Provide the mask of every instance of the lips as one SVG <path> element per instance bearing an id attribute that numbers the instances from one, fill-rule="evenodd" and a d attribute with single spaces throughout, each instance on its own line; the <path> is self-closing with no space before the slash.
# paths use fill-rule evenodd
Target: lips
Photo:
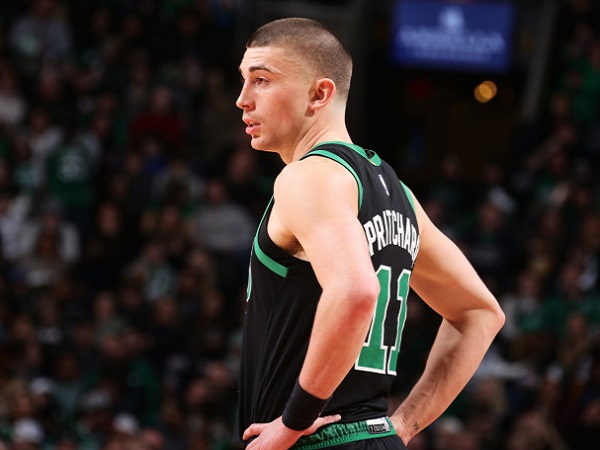
<path id="1" fill-rule="evenodd" d="M 249 119 L 244 118 L 243 120 L 246 124 L 247 125 L 245 131 L 247 134 L 251 135 L 255 133 L 259 126 L 259 123 Z"/>

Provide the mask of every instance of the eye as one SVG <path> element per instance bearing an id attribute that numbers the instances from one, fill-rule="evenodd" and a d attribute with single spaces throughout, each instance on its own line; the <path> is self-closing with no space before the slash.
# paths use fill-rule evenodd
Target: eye
<path id="1" fill-rule="evenodd" d="M 257 85 L 263 85 L 269 82 L 268 81 L 266 78 L 259 76 L 254 79 L 254 83 Z"/>

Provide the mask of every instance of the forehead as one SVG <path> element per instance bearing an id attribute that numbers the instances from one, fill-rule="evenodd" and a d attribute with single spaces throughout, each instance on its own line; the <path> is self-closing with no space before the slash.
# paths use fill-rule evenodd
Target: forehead
<path id="1" fill-rule="evenodd" d="M 306 65 L 296 53 L 282 47 L 277 47 L 269 46 L 267 47 L 256 47 L 248 48 L 245 52 L 240 67 L 240 72 L 244 75 L 251 73 L 258 70 L 263 70 L 278 75 L 285 75 L 289 73 L 296 73 L 306 70 Z"/>

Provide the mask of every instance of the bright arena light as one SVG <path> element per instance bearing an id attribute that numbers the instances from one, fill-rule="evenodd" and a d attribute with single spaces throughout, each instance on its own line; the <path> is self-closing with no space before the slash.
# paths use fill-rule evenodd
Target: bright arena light
<path id="1" fill-rule="evenodd" d="M 474 96 L 477 101 L 481 103 L 487 103 L 495 97 L 497 93 L 497 87 L 495 83 L 491 81 L 487 80 L 481 83 L 475 88 L 474 92 Z"/>

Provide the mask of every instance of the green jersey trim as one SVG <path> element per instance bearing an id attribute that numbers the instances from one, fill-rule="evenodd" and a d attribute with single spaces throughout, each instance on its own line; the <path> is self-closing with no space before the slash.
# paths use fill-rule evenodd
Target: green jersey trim
<path id="1" fill-rule="evenodd" d="M 412 193 L 408 187 L 400 180 L 399 180 L 405 192 L 415 214 L 416 214 L 416 210 Z"/>
<path id="2" fill-rule="evenodd" d="M 312 148 L 317 148 L 323 145 L 332 144 L 342 145 L 352 149 L 364 158 L 369 161 L 372 165 L 376 166 L 380 166 L 382 162 L 381 158 L 375 152 L 371 150 L 367 150 L 355 144 L 341 141 L 326 141 L 318 144 Z M 307 153 L 311 153 L 310 151 Z"/>
<path id="3" fill-rule="evenodd" d="M 358 441 L 381 438 L 396 435 L 392 422 L 388 417 L 349 423 L 334 423 L 322 429 L 311 435 L 301 437 L 292 448 L 295 450 L 317 450 Z"/>
<path id="4" fill-rule="evenodd" d="M 258 239 L 255 239 L 254 244 L 254 250 L 257 257 L 265 266 L 278 275 L 286 279 L 288 271 L 288 268 L 281 264 L 275 261 L 263 252 L 258 243 Z"/>
<path id="5" fill-rule="evenodd" d="M 256 256 L 261 263 L 276 274 L 286 279 L 288 271 L 288 268 L 274 260 L 266 254 L 264 252 L 260 247 L 258 239 L 259 233 L 263 223 L 271 206 L 273 202 L 274 198 L 272 197 L 269 202 L 261 219 L 257 229 L 253 243 L 253 250 Z"/>

